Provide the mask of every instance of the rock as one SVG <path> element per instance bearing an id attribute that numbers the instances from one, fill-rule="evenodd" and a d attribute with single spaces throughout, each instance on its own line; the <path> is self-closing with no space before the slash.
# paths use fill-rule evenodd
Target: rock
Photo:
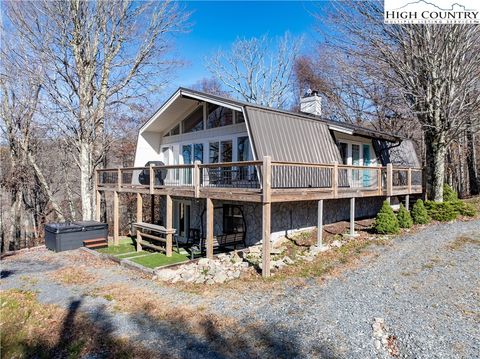
<path id="1" fill-rule="evenodd" d="M 197 263 L 199 264 L 197 265 L 203 266 L 208 265 L 210 263 L 210 259 L 206 258 L 200 258 Z"/>
<path id="2" fill-rule="evenodd" d="M 283 262 L 288 265 L 290 265 L 294 264 L 294 262 L 290 257 L 286 256 L 283 258 Z"/>
<path id="3" fill-rule="evenodd" d="M 169 281 L 174 278 L 177 274 L 177 271 L 170 269 L 164 269 L 156 272 L 156 276 L 158 280 L 165 281 Z"/>
<path id="4" fill-rule="evenodd" d="M 336 247 L 339 248 L 343 246 L 343 243 L 341 241 L 337 240 L 336 240 L 332 242 L 331 245 L 332 247 Z"/>
<path id="5" fill-rule="evenodd" d="M 270 253 L 271 254 L 275 255 L 280 254 L 284 251 L 284 248 L 271 248 Z"/>
<path id="6" fill-rule="evenodd" d="M 303 259 L 306 261 L 311 262 L 315 259 L 314 258 L 313 256 L 305 256 Z"/>
<path id="7" fill-rule="evenodd" d="M 239 278 L 241 274 L 240 270 L 238 270 L 234 272 L 233 271 L 232 276 L 235 278 Z"/>
<path id="8" fill-rule="evenodd" d="M 378 350 L 380 350 L 381 346 L 381 342 L 377 339 L 375 339 L 374 344 L 375 348 Z"/>
<path id="9" fill-rule="evenodd" d="M 228 279 L 226 274 L 223 272 L 217 272 L 213 278 L 213 281 L 216 283 L 223 283 Z"/>
<path id="10" fill-rule="evenodd" d="M 210 279 L 206 280 L 205 284 L 211 285 L 215 283 L 213 279 Z"/>
<path id="11" fill-rule="evenodd" d="M 252 254 L 258 253 L 259 255 L 261 252 L 261 246 L 251 246 L 253 247 L 249 247 L 249 253 Z"/>

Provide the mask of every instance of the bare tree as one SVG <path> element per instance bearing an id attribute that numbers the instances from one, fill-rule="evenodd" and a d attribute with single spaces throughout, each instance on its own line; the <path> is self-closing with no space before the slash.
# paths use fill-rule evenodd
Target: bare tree
<path id="1" fill-rule="evenodd" d="M 180 64 L 168 56 L 172 36 L 175 32 L 184 30 L 189 15 L 179 9 L 178 4 L 170 1 L 154 2 L 141 2 L 114 0 L 97 2 L 78 0 L 54 2 L 46 0 L 8 3 L 7 14 L 19 43 L 30 52 L 32 62 L 36 62 L 44 74 L 42 88 L 48 96 L 48 119 L 52 121 L 58 134 L 67 142 L 79 171 L 82 219 L 93 218 L 93 182 L 95 169 L 105 163 L 105 154 L 109 147 L 108 136 L 109 123 L 106 115 L 110 109 L 118 109 L 149 97 L 160 91 L 173 67 Z"/>
<path id="2" fill-rule="evenodd" d="M 218 79 L 214 78 L 204 78 L 192 85 L 192 89 L 208 93 L 215 95 L 226 96 L 228 96 L 227 92 L 223 89 L 222 84 Z"/>
<path id="3" fill-rule="evenodd" d="M 293 38 L 287 32 L 283 37 L 277 40 L 275 44 L 265 35 L 259 38 L 239 39 L 234 42 L 229 51 L 220 51 L 207 61 L 207 67 L 215 78 L 219 80 L 232 94 L 239 97 L 245 101 L 267 106 L 280 108 L 285 107 L 292 90 L 292 70 L 294 62 L 299 53 L 302 39 Z"/>
<path id="4" fill-rule="evenodd" d="M 426 154 L 427 184 L 427 196 L 436 201 L 443 201 L 443 186 L 445 174 L 445 158 L 447 147 L 469 127 L 476 132 L 479 127 L 479 116 L 473 119 L 467 114 L 478 113 L 480 105 L 480 96 L 472 96 L 472 90 L 476 87 L 480 73 L 480 29 L 474 25 L 388 25 L 383 23 L 383 10 L 378 2 L 350 2 L 336 3 L 335 11 L 331 14 L 339 36 L 334 44 L 347 54 L 359 60 L 364 68 L 368 68 L 370 73 L 377 76 L 378 80 L 398 87 L 404 100 L 423 127 Z"/>
<path id="5" fill-rule="evenodd" d="M 5 212 L 5 217 L 2 209 L 2 251 L 18 247 L 19 240 L 30 236 L 37 237 L 39 226 L 43 224 L 43 217 L 49 214 L 48 205 L 55 213 L 55 217 L 64 220 L 63 212 L 55 196 L 55 191 L 52 186 L 52 180 L 45 175 L 44 167 L 37 159 L 37 155 L 41 150 L 39 144 L 41 131 L 35 122 L 40 101 L 41 85 L 40 79 L 41 74 L 31 77 L 25 75 L 25 69 L 30 66 L 24 52 L 23 57 L 10 57 L 8 51 L 1 51 L 0 56 L 1 63 L 0 78 L 0 130 L 5 141 L 4 145 L 8 154 L 2 159 L 0 169 L 0 176 L 2 207 L 5 201 L 9 207 Z M 3 50 L 10 48 L 6 37 L 2 36 L 3 44 Z"/>

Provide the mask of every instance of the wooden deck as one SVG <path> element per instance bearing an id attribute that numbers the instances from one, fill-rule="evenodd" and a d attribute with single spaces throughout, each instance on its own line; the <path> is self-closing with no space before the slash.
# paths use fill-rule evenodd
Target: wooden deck
<path id="1" fill-rule="evenodd" d="M 165 195 L 192 198 L 209 198 L 215 200 L 233 200 L 247 202 L 263 202 L 264 189 L 260 179 L 266 165 L 263 161 L 251 161 L 231 163 L 180 165 L 156 167 L 135 167 L 97 170 L 96 191 L 110 191 L 120 193 L 134 193 L 156 195 Z M 270 202 L 282 202 L 361 197 L 409 195 L 422 193 L 422 169 L 387 166 L 383 167 L 370 167 L 329 164 L 318 164 L 283 162 L 270 162 Z M 148 173 L 148 184 L 140 183 L 139 179 L 140 173 Z M 159 175 L 162 171 L 166 179 L 160 179 Z"/>
<path id="2" fill-rule="evenodd" d="M 204 198 L 206 202 L 206 256 L 212 259 L 214 244 L 214 200 L 226 200 L 246 202 L 258 202 L 262 204 L 262 275 L 266 277 L 270 275 L 271 204 L 277 202 L 310 201 L 318 201 L 317 244 L 322 245 L 323 207 L 323 200 L 345 198 L 350 199 L 350 234 L 354 236 L 355 208 L 355 199 L 361 197 L 390 196 L 405 196 L 407 207 L 410 194 L 422 194 L 422 169 L 387 166 L 369 167 L 327 164 L 276 162 L 267 156 L 261 161 L 207 164 L 196 163 L 189 165 L 137 167 L 96 170 L 96 219 L 100 220 L 100 192 L 104 191 L 113 192 L 113 224 L 114 242 L 118 244 L 119 232 L 119 194 L 124 193 L 136 193 L 137 201 L 137 222 L 142 222 L 143 195 L 161 195 L 166 197 L 165 235 L 167 257 L 171 255 L 173 223 L 172 197 Z M 152 239 L 165 240 L 149 235 Z"/>

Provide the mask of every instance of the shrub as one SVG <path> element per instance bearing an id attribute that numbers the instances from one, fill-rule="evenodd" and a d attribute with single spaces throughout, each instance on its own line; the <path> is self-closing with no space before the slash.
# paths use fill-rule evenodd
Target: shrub
<path id="1" fill-rule="evenodd" d="M 456 210 L 454 205 L 450 202 L 442 202 L 426 201 L 425 205 L 427 209 L 429 216 L 433 219 L 438 221 L 445 222 L 452 221 L 456 219 L 458 214 Z"/>
<path id="2" fill-rule="evenodd" d="M 450 185 L 446 184 L 443 187 L 443 201 L 446 202 L 454 202 L 458 201 L 458 195 L 457 193 Z"/>
<path id="3" fill-rule="evenodd" d="M 456 201 L 451 203 L 457 213 L 458 214 L 464 216 L 473 217 L 475 216 L 477 211 L 476 210 L 474 206 L 468 203 L 463 202 L 459 200 Z"/>
<path id="4" fill-rule="evenodd" d="M 401 228 L 411 228 L 413 224 L 413 221 L 409 211 L 407 210 L 403 204 L 400 204 L 400 208 L 397 217 L 400 229 Z"/>
<path id="5" fill-rule="evenodd" d="M 377 233 L 384 234 L 394 234 L 399 232 L 399 224 L 397 218 L 394 213 L 390 205 L 386 200 L 382 206 L 376 217 L 374 227 Z"/>
<path id="6" fill-rule="evenodd" d="M 411 216 L 412 214 L 413 222 L 416 224 L 425 224 L 429 223 L 430 219 L 427 210 L 424 205 L 424 202 L 420 199 L 416 201 L 416 202 L 412 209 Z"/>

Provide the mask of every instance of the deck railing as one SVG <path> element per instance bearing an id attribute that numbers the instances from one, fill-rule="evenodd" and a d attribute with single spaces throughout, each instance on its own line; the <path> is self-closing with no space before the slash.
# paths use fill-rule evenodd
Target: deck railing
<path id="1" fill-rule="evenodd" d="M 193 164 L 122 168 L 97 170 L 96 184 L 99 189 L 105 188 L 122 189 L 148 188 L 153 194 L 154 190 L 168 187 L 200 190 L 202 188 L 231 188 L 259 190 L 262 186 L 260 180 L 263 170 L 263 161 L 246 161 L 240 162 L 205 164 L 197 162 Z M 329 189 L 335 192 L 358 190 L 377 192 L 381 194 L 392 195 L 399 191 L 408 192 L 421 192 L 422 180 L 422 169 L 395 167 L 391 165 L 370 167 L 332 164 L 320 164 L 271 161 L 271 188 L 276 190 L 289 189 Z"/>

